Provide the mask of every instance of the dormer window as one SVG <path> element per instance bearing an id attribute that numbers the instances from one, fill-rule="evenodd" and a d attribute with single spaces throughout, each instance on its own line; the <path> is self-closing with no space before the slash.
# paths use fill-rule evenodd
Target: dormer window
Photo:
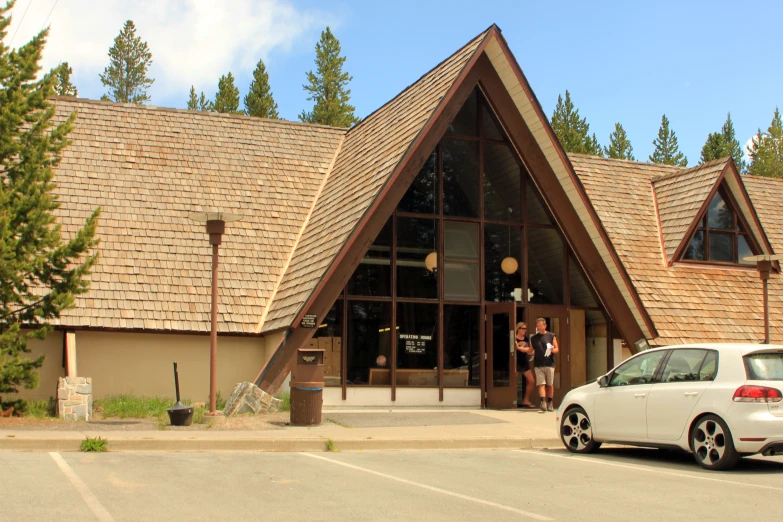
<path id="1" fill-rule="evenodd" d="M 731 197 L 722 185 L 714 196 L 704 214 L 700 219 L 696 228 L 682 256 L 682 261 L 700 261 L 746 265 L 753 266 L 754 262 L 743 261 L 744 257 L 759 254 L 759 249 L 747 229 Z"/>

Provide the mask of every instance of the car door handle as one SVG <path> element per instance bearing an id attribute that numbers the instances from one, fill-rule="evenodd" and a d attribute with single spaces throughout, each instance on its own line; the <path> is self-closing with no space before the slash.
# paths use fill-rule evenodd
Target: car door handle
<path id="1" fill-rule="evenodd" d="M 642 398 L 646 397 L 647 394 L 645 393 L 638 393 L 633 395 L 637 398 Z"/>
<path id="2" fill-rule="evenodd" d="M 697 396 L 698 394 L 698 392 L 685 392 L 684 395 L 689 397 L 693 396 Z"/>

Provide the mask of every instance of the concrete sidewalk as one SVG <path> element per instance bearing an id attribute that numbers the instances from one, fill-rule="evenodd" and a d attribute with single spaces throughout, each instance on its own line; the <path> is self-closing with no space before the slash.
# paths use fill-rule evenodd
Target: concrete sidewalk
<path id="1" fill-rule="evenodd" d="M 526 449 L 550 447 L 560 447 L 554 413 L 540 413 L 530 410 L 516 410 L 496 411 L 489 410 L 399 409 L 323 410 L 324 422 L 321 426 L 307 427 L 286 426 L 279 429 L 250 431 L 216 430 L 182 431 L 122 431 L 102 430 L 85 423 L 84 430 L 64 431 L 29 430 L 0 430 L 0 451 L 78 451 L 80 443 L 86 437 L 101 437 L 107 439 L 109 451 L 263 451 L 272 452 L 327 451 L 327 441 L 331 440 L 334 447 L 339 451 L 435 449 Z"/>

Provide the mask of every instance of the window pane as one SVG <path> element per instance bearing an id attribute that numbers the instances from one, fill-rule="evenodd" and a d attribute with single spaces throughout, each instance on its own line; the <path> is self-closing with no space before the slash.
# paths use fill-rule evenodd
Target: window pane
<path id="1" fill-rule="evenodd" d="M 471 386 L 479 386 L 480 382 L 479 363 L 480 336 L 479 319 L 480 308 L 473 306 L 451 305 L 444 305 L 444 386 L 458 387 Z"/>
<path id="2" fill-rule="evenodd" d="M 683 255 L 683 259 L 694 260 L 705 260 L 704 237 L 704 231 L 696 231 Z"/>
<path id="3" fill-rule="evenodd" d="M 525 202 L 527 214 L 527 221 L 531 223 L 542 224 L 555 224 L 548 210 L 543 203 L 538 194 L 538 190 L 530 177 L 526 175 L 526 195 Z"/>
<path id="4" fill-rule="evenodd" d="M 437 221 L 431 219 L 409 218 L 399 217 L 397 221 L 397 293 L 399 297 L 438 298 L 436 270 L 430 272 L 425 266 L 425 259 L 430 253 L 437 252 Z"/>
<path id="5" fill-rule="evenodd" d="M 746 236 L 742 235 L 738 235 L 738 263 L 753 266 L 755 265 L 755 261 L 744 261 L 743 258 L 754 255 L 754 254 L 749 245 Z"/>
<path id="6" fill-rule="evenodd" d="M 497 121 L 493 112 L 485 101 L 481 104 L 482 108 L 482 138 L 501 140 L 505 139 L 505 134 L 501 127 Z"/>
<path id="7" fill-rule="evenodd" d="M 311 342 L 312 348 L 319 348 L 324 350 L 324 376 L 326 385 L 341 385 L 341 363 L 343 315 L 343 301 L 339 298 L 333 305 L 327 313 L 326 317 L 320 320 L 320 323 Z"/>
<path id="8" fill-rule="evenodd" d="M 391 302 L 369 302 L 349 301 L 348 306 L 347 329 L 347 384 L 357 385 L 372 384 L 389 384 L 388 369 L 391 359 Z"/>
<path id="9" fill-rule="evenodd" d="M 518 226 L 492 225 L 485 225 L 484 232 L 485 274 L 485 301 L 491 301 L 504 302 L 521 300 L 522 277 L 520 268 L 521 252 L 521 232 Z M 509 257 L 513 259 L 506 262 L 506 268 L 513 268 L 513 263 L 517 264 L 516 270 L 509 274 L 503 272 L 503 260 Z M 517 299 L 514 298 L 515 289 L 519 289 Z"/>
<path id="10" fill-rule="evenodd" d="M 485 218 L 489 219 L 511 221 L 521 221 L 521 194 L 522 172 L 514 152 L 508 144 L 484 143 L 484 210 Z"/>
<path id="11" fill-rule="evenodd" d="M 716 193 L 708 208 L 707 213 L 708 228 L 729 230 L 733 230 L 733 218 L 731 210 L 719 193 Z"/>
<path id="12" fill-rule="evenodd" d="M 714 380 L 717 373 L 718 365 L 717 366 L 718 359 L 717 352 L 709 350 L 702 364 L 699 373 L 699 380 L 704 381 L 710 381 Z"/>
<path id="13" fill-rule="evenodd" d="M 397 303 L 397 386 L 438 386 L 437 363 L 437 324 L 438 304 L 410 303 Z"/>
<path id="14" fill-rule="evenodd" d="M 347 285 L 348 295 L 379 296 L 391 296 L 391 255 L 392 233 L 392 219 L 390 218 L 356 269 Z"/>
<path id="15" fill-rule="evenodd" d="M 400 212 L 412 212 L 430 214 L 437 214 L 438 210 L 437 185 L 437 147 L 436 147 L 403 197 L 397 207 Z"/>
<path id="16" fill-rule="evenodd" d="M 612 375 L 610 382 L 610 386 L 616 386 L 646 384 L 652 383 L 655 371 L 660 361 L 666 352 L 663 350 L 637 356 L 617 368 Z"/>
<path id="17" fill-rule="evenodd" d="M 479 201 L 479 175 L 478 142 L 450 139 L 445 139 L 443 143 L 443 209 L 444 215 L 469 217 L 478 217 Z"/>
<path id="18" fill-rule="evenodd" d="M 570 304 L 573 306 L 598 307 L 599 304 L 592 291 L 592 287 L 575 257 L 571 254 L 569 257 L 569 272 Z"/>
<path id="19" fill-rule="evenodd" d="M 694 349 L 681 350 L 673 351 L 664 368 L 661 378 L 661 383 L 673 382 L 692 381 L 699 380 L 699 369 L 706 354 L 706 350 Z"/>
<path id="20" fill-rule="evenodd" d="M 783 353 L 759 353 L 744 356 L 743 360 L 748 380 L 783 380 Z"/>
<path id="21" fill-rule="evenodd" d="M 446 221 L 444 224 L 445 236 L 445 258 L 449 260 L 472 260 L 477 261 L 479 257 L 478 238 L 478 223 L 450 222 Z"/>
<path id="22" fill-rule="evenodd" d="M 709 236 L 710 260 L 715 261 L 726 261 L 730 262 L 734 261 L 733 243 L 734 235 L 730 234 L 711 232 Z"/>
<path id="23" fill-rule="evenodd" d="M 478 104 L 478 91 L 475 89 L 469 96 L 458 114 L 448 127 L 447 134 L 451 134 L 477 136 L 478 124 L 477 112 Z"/>
<path id="24" fill-rule="evenodd" d="M 479 300 L 479 264 L 458 263 L 445 261 L 444 286 L 444 298 L 448 300 L 473 301 Z"/>
<path id="25" fill-rule="evenodd" d="M 530 303 L 551 304 L 562 304 L 564 289 L 564 245 L 558 230 L 546 228 L 534 228 L 530 227 L 527 232 L 528 236 L 528 294 Z"/>

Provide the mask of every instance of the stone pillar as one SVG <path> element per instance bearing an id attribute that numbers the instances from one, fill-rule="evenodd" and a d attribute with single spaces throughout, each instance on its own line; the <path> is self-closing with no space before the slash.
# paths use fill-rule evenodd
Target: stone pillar
<path id="1" fill-rule="evenodd" d="M 68 420 L 83 420 L 88 421 L 92 420 L 93 399 L 91 378 L 81 377 L 69 377 L 58 377 L 57 402 L 57 413 L 59 417 Z"/>

